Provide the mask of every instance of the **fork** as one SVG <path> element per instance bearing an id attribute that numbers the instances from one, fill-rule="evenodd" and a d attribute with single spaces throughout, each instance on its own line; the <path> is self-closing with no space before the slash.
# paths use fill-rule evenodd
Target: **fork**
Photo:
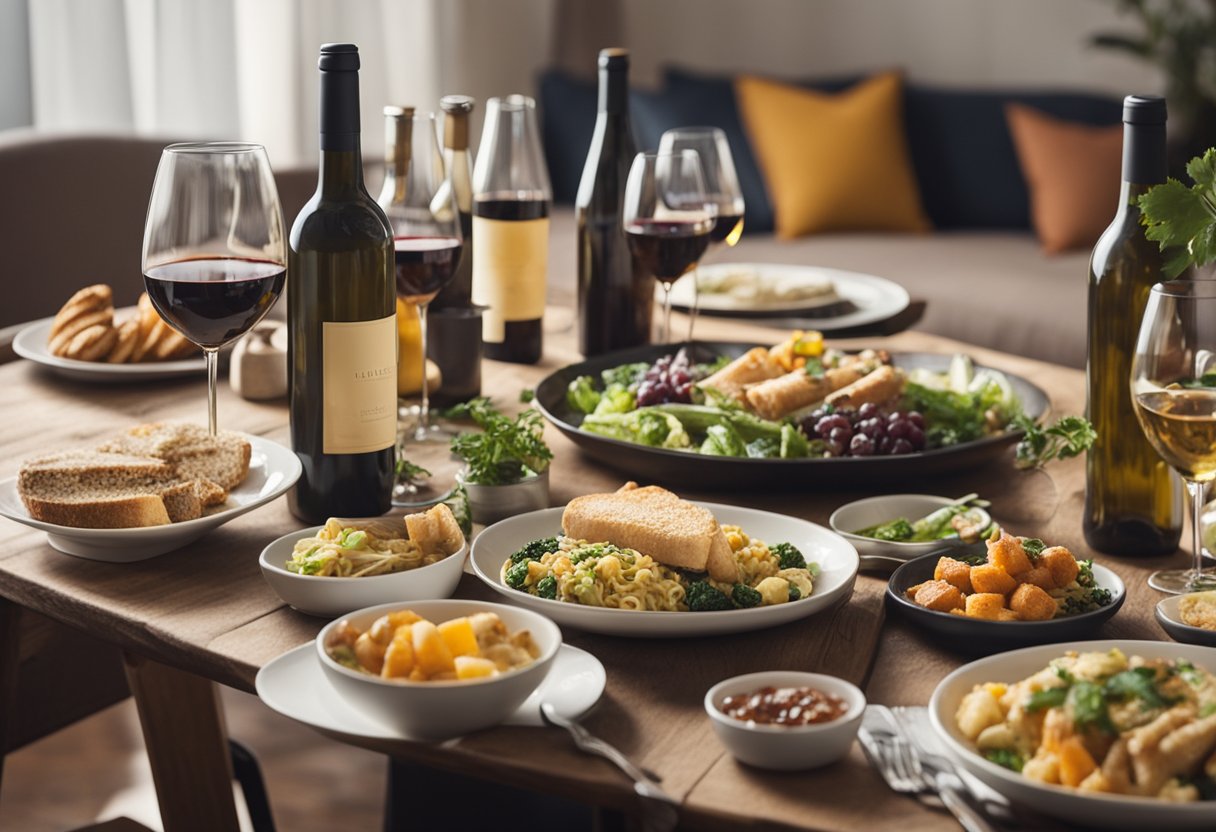
<path id="1" fill-rule="evenodd" d="M 895 791 L 906 794 L 918 795 L 936 793 L 946 807 L 967 832 L 996 832 L 996 828 L 964 793 L 962 783 L 953 773 L 938 761 L 922 757 L 905 737 L 897 731 L 871 728 L 863 726 L 860 732 L 863 745 L 886 783 Z"/>
<path id="2" fill-rule="evenodd" d="M 658 783 L 658 777 L 636 765 L 615 747 L 590 733 L 579 723 L 562 716 L 552 703 L 545 702 L 540 705 L 541 718 L 546 724 L 565 729 L 571 736 L 576 747 L 584 752 L 602 757 L 610 761 L 634 781 L 634 791 L 642 800 L 643 811 L 642 828 L 647 832 L 669 832 L 675 829 L 678 819 L 678 802 L 664 791 Z"/>

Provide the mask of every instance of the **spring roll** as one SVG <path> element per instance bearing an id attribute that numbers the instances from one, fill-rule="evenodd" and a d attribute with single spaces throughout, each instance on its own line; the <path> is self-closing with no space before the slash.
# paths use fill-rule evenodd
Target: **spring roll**
<path id="1" fill-rule="evenodd" d="M 883 365 L 856 381 L 826 397 L 826 402 L 838 409 L 845 408 L 856 409 L 865 404 L 870 403 L 878 405 L 891 400 L 901 394 L 903 387 L 903 379 L 901 374 L 890 365 Z"/>
<path id="2" fill-rule="evenodd" d="M 768 350 L 762 347 L 755 347 L 717 372 L 700 382 L 698 386 L 713 389 L 725 396 L 736 399 L 741 404 L 746 405 L 745 386 L 778 377 L 782 372 L 780 366 L 770 358 Z"/>
<path id="3" fill-rule="evenodd" d="M 779 377 L 749 387 L 746 393 L 747 404 L 762 418 L 772 420 L 778 419 L 792 412 L 825 399 L 834 391 L 854 383 L 863 377 L 863 373 L 856 367 L 844 367 L 828 370 L 821 376 L 811 376 L 803 370 L 796 370 Z"/>

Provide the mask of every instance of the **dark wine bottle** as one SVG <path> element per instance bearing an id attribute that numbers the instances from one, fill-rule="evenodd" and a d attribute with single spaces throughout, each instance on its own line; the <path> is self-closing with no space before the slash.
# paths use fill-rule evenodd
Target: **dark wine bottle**
<path id="1" fill-rule="evenodd" d="M 625 49 L 609 48 L 599 52 L 599 98 L 596 125 L 576 199 L 578 262 L 578 298 L 580 351 L 586 356 L 649 343 L 654 297 L 654 278 L 632 258 L 621 223 L 626 178 L 637 150 L 628 115 L 628 53 Z"/>
<path id="2" fill-rule="evenodd" d="M 374 516 L 390 509 L 396 430 L 397 333 L 395 307 L 393 235 L 389 222 L 364 185 L 361 159 L 357 46 L 349 44 L 325 44 L 320 51 L 320 170 L 317 190 L 298 215 L 290 232 L 288 308 L 291 443 L 303 466 L 302 476 L 288 497 L 292 513 L 305 522 L 322 523 L 330 516 Z"/>
<path id="3" fill-rule="evenodd" d="M 1166 180 L 1166 100 L 1151 96 L 1128 96 L 1124 103 L 1123 181 L 1117 214 L 1094 248 L 1090 265 L 1088 319 L 1087 414 L 1098 435 L 1087 457 L 1087 484 L 1083 529 L 1088 545 L 1101 552 L 1129 556 L 1163 555 L 1175 551 L 1180 539 L 1183 510 L 1182 481 L 1152 448 L 1138 425 L 1130 392 L 1130 371 L 1137 335 L 1152 285 L 1162 280 L 1162 256 L 1156 243 L 1146 240 L 1136 199 L 1151 186 Z"/>

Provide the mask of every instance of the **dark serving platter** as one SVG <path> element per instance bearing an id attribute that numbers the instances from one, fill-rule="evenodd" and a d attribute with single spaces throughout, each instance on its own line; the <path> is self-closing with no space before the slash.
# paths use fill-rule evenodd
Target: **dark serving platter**
<path id="1" fill-rule="evenodd" d="M 569 382 L 582 375 L 598 376 L 602 370 L 630 362 L 652 361 L 677 349 L 679 345 L 649 345 L 606 354 L 556 370 L 540 382 L 536 389 L 535 402 L 546 418 L 588 455 L 639 480 L 707 489 L 736 489 L 740 487 L 774 490 L 838 488 L 847 485 L 865 485 L 905 478 L 924 478 L 977 467 L 992 461 L 1018 440 L 1022 433 L 1013 431 L 941 449 L 896 456 L 786 459 L 760 459 L 708 456 L 690 452 L 654 448 L 581 431 L 582 414 L 570 408 L 565 399 Z M 1049 410 L 1049 398 L 1041 388 L 1018 376 L 1005 373 L 1029 417 L 1039 418 Z M 694 362 L 710 361 L 721 354 L 736 358 L 757 345 L 733 342 L 696 342 L 686 345 Z M 906 369 L 923 368 L 935 371 L 947 371 L 952 355 L 925 353 L 892 353 L 895 366 Z"/>
<path id="2" fill-rule="evenodd" d="M 1095 639 L 1100 637 L 1099 628 L 1117 613 L 1126 598 L 1126 588 L 1117 574 L 1099 564 L 1092 566 L 1097 585 L 1111 591 L 1112 603 L 1096 610 L 1072 616 L 1044 621 L 1017 621 L 1009 622 L 982 620 L 928 609 L 916 604 L 906 596 L 906 590 L 932 578 L 939 558 L 945 556 L 957 559 L 985 554 L 986 547 L 983 541 L 962 549 L 957 547 L 936 551 L 906 562 L 891 574 L 886 593 L 888 606 L 934 636 L 934 642 L 966 655 L 985 655 L 1028 645 Z"/>

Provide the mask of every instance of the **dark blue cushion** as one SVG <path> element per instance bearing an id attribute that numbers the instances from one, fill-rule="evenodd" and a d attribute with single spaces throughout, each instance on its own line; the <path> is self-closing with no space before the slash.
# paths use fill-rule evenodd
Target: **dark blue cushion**
<path id="1" fill-rule="evenodd" d="M 597 87 L 595 82 L 579 79 L 559 71 L 548 71 L 541 76 L 539 84 L 539 102 L 542 138 L 555 202 L 573 204 L 593 135 L 597 112 Z"/>
<path id="2" fill-rule="evenodd" d="M 1033 93 L 1014 91 L 965 91 L 910 85 L 905 88 L 906 124 L 910 154 L 921 190 L 922 202 L 935 228 L 1028 228 L 1030 224 L 1029 195 L 1003 109 L 1008 102 L 1017 102 L 1068 121 L 1100 126 L 1120 123 L 1122 107 L 1119 100 L 1100 96 L 1068 93 Z"/>

